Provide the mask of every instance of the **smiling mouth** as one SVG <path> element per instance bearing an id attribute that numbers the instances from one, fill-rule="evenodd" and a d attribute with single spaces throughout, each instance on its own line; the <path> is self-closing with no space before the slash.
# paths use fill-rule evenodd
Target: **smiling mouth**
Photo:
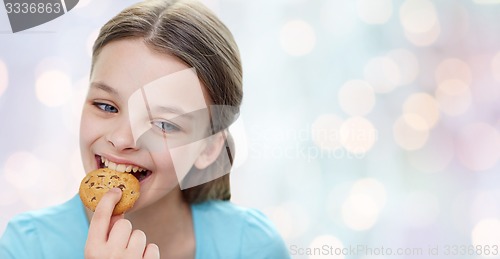
<path id="1" fill-rule="evenodd" d="M 118 164 L 114 162 L 110 161 L 102 156 L 96 155 L 96 159 L 98 163 L 99 168 L 108 168 L 115 171 L 120 172 L 124 172 L 132 174 L 133 176 L 137 178 L 140 183 L 142 181 L 151 175 L 153 173 L 149 170 L 135 165 L 122 164 Z"/>

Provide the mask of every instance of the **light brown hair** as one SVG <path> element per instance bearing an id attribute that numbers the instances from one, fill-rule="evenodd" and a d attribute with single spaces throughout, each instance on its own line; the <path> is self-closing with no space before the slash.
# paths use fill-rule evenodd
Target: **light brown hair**
<path id="1" fill-rule="evenodd" d="M 199 78 L 214 105 L 225 105 L 235 107 L 220 115 L 222 120 L 217 131 L 227 127 L 234 120 L 234 116 L 239 110 L 242 100 L 242 68 L 238 48 L 230 31 L 211 11 L 199 2 L 190 0 L 153 0 L 136 4 L 122 11 L 103 26 L 94 44 L 91 71 L 100 52 L 105 45 L 112 41 L 129 38 L 142 38 L 148 47 L 160 53 L 167 53 L 175 56 L 191 67 L 195 68 Z M 234 155 L 234 144 L 231 136 L 227 134 L 226 143 L 226 150 L 230 154 L 231 164 L 217 162 L 224 152 L 220 154 L 218 159 L 205 170 L 224 172 L 223 176 L 211 181 L 188 189 L 182 190 L 183 196 L 188 203 L 195 203 L 213 199 L 230 200 L 230 192 L 229 173 Z"/>

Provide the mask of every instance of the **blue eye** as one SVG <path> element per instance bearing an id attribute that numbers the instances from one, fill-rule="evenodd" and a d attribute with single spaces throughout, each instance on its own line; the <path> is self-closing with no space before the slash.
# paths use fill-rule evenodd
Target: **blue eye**
<path id="1" fill-rule="evenodd" d="M 167 133 L 171 133 L 176 132 L 180 130 L 180 128 L 173 124 L 165 121 L 153 121 L 152 124 L 160 129 L 164 132 Z"/>
<path id="2" fill-rule="evenodd" d="M 101 110 L 110 113 L 117 113 L 118 111 L 119 110 L 115 107 L 111 105 L 103 103 L 94 102 L 94 104 L 92 104 Z"/>

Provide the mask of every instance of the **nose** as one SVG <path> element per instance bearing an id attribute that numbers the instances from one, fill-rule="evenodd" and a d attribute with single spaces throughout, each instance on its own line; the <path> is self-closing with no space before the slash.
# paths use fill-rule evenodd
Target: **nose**
<path id="1" fill-rule="evenodd" d="M 131 128 L 129 121 L 125 119 L 125 115 L 124 118 L 119 121 L 116 121 L 106 137 L 107 141 L 118 151 L 137 150 L 137 146 L 134 140 Z"/>

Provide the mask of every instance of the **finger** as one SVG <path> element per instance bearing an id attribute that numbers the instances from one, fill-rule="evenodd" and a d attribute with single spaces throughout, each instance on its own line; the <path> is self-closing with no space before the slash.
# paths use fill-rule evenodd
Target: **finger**
<path id="1" fill-rule="evenodd" d="M 160 254 L 159 247 L 155 244 L 148 244 L 144 253 L 143 259 L 158 259 L 160 258 Z"/>
<path id="2" fill-rule="evenodd" d="M 111 247 L 123 249 L 126 248 L 132 233 L 132 225 L 130 221 L 125 219 L 121 219 L 117 221 L 116 221 L 109 234 L 108 243 Z"/>
<path id="3" fill-rule="evenodd" d="M 140 258 L 143 256 L 146 246 L 146 236 L 144 232 L 138 229 L 134 230 L 130 236 L 130 240 L 128 240 L 127 253 L 130 257 L 131 258 Z"/>
<path id="4" fill-rule="evenodd" d="M 121 190 L 118 188 L 113 188 L 104 195 L 97 206 L 89 226 L 89 231 L 87 243 L 91 244 L 96 243 L 100 244 L 107 241 L 108 233 L 110 226 L 112 213 L 115 206 L 121 198 Z"/>
<path id="5" fill-rule="evenodd" d="M 124 214 L 119 214 L 121 215 L 115 215 L 111 217 L 110 222 L 108 233 L 110 232 L 116 222 L 121 219 L 124 219 Z"/>

